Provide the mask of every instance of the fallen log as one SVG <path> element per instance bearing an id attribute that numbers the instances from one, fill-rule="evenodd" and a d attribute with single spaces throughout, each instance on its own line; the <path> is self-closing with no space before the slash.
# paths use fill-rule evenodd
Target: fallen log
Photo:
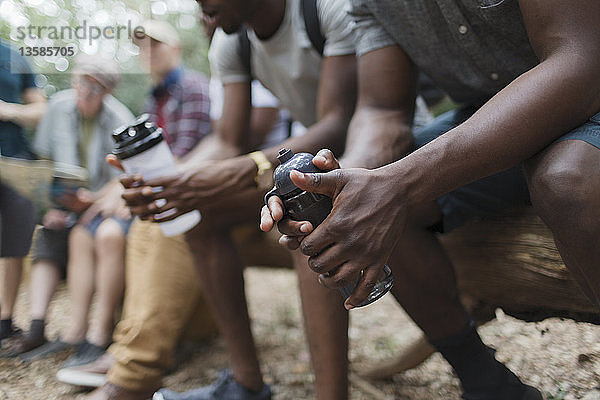
<path id="1" fill-rule="evenodd" d="M 539 321 L 551 317 L 569 318 L 581 322 L 600 323 L 598 310 L 590 303 L 566 268 L 557 250 L 550 230 L 533 211 L 532 207 L 524 207 L 469 223 L 448 234 L 439 237 L 455 267 L 459 290 L 464 303 L 471 311 L 478 324 L 482 324 L 494 318 L 496 309 L 501 308 L 504 313 L 525 321 Z M 428 358 L 435 351 L 424 338 L 419 338 L 395 357 L 363 371 L 361 376 L 382 379 L 415 367 Z"/>

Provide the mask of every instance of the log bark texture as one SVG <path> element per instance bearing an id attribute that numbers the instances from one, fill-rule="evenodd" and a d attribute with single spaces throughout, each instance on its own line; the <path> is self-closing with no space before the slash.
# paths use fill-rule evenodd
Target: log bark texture
<path id="1" fill-rule="evenodd" d="M 468 307 L 472 309 L 476 318 L 482 320 L 493 317 L 493 311 L 500 306 L 506 314 L 528 321 L 537 321 L 550 317 L 565 317 L 580 321 L 599 323 L 598 312 L 584 295 L 564 264 L 557 250 L 550 230 L 530 207 L 512 210 L 504 214 L 469 223 L 446 235 L 441 235 L 441 239 L 456 269 L 459 289 Z"/>

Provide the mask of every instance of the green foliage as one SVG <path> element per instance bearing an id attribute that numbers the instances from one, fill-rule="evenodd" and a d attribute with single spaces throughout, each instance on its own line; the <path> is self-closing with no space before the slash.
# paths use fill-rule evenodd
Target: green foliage
<path id="1" fill-rule="evenodd" d="M 209 70 L 207 58 L 208 42 L 197 22 L 198 7 L 194 0 L 0 0 L 0 37 L 15 48 L 51 46 L 56 47 L 73 47 L 76 54 L 83 52 L 116 60 L 120 66 L 124 76 L 114 95 L 125 104 L 136 114 L 140 112 L 150 84 L 148 76 L 142 71 L 138 61 L 138 48 L 132 43 L 128 33 L 147 18 L 166 20 L 176 28 L 182 40 L 184 65 L 208 74 Z M 74 56 L 29 56 L 33 69 L 38 75 L 38 85 L 44 88 L 47 96 L 70 86 L 70 73 Z M 119 35 L 113 34 L 113 38 L 91 38 L 90 31 L 91 25 L 100 29 L 123 27 Z"/>

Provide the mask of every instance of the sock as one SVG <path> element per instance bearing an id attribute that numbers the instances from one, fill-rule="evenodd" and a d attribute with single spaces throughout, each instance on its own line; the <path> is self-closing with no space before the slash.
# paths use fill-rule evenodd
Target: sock
<path id="1" fill-rule="evenodd" d="M 475 325 L 471 323 L 467 328 L 455 335 L 431 342 L 434 347 L 439 351 L 452 367 L 460 379 L 465 399 L 475 398 L 488 399 L 502 399 L 513 400 L 520 399 L 527 387 L 507 368 L 494 358 L 495 351 L 484 344 L 477 332 Z"/>
<path id="2" fill-rule="evenodd" d="M 28 334 L 29 337 L 34 338 L 42 338 L 44 337 L 45 325 L 45 320 L 43 319 L 32 319 L 30 324 L 30 328 Z"/>
<path id="3" fill-rule="evenodd" d="M 9 319 L 4 319 L 0 320 L 0 339 L 2 339 L 10 337 L 12 333 L 12 318 L 7 318 Z"/>

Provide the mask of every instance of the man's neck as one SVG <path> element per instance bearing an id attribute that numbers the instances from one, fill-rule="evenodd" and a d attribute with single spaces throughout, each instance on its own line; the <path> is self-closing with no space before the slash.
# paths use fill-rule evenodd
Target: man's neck
<path id="1" fill-rule="evenodd" d="M 174 70 L 178 68 L 179 67 L 175 66 L 174 67 L 168 70 L 167 72 L 159 74 L 151 74 L 151 78 L 153 86 L 156 87 L 162 84 L 165 80 Z"/>
<path id="2" fill-rule="evenodd" d="M 253 30 L 260 40 L 266 40 L 272 37 L 280 27 L 284 19 L 287 0 L 258 0 L 255 8 L 256 12 L 248 19 L 248 24 Z"/>

